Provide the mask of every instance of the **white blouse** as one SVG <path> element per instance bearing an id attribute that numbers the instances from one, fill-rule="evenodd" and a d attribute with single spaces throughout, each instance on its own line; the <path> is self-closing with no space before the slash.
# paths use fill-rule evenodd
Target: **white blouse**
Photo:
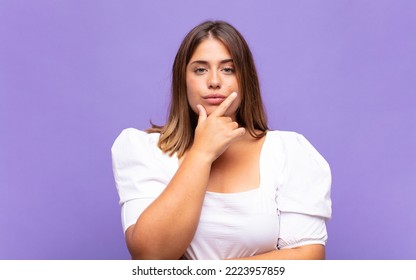
<path id="1" fill-rule="evenodd" d="M 219 259 L 245 257 L 267 252 L 273 250 L 290 248 L 311 244 L 326 244 L 327 236 L 325 220 L 331 218 L 331 202 L 330 197 L 331 175 L 328 163 L 303 136 L 294 132 L 276 131 L 268 131 L 262 148 L 260 158 L 260 184 L 258 188 L 244 192 L 232 193 L 224 193 L 206 192 L 199 224 L 194 237 L 185 254 L 187 259 Z M 179 167 L 178 157 L 165 154 L 157 146 L 159 133 L 148 134 L 133 128 L 123 130 L 112 146 L 113 168 L 116 185 L 120 198 L 122 227 L 124 231 L 136 222 L 141 214 L 165 188 Z"/>

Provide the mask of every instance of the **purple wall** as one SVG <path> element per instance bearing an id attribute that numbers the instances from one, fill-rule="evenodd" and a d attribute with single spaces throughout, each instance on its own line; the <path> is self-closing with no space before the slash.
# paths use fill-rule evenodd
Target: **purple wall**
<path id="1" fill-rule="evenodd" d="M 190 28 L 206 19 L 224 19 L 236 26 L 247 39 L 256 59 L 271 127 L 275 129 L 294 130 L 304 134 L 318 149 L 331 164 L 333 175 L 333 219 L 328 223 L 329 237 L 326 256 L 330 259 L 416 259 L 416 213 L 413 201 L 416 196 L 416 90 L 416 1 L 260 1 L 209 1 L 202 7 L 195 1 L 97 1 L 37 1 L 3 0 L 0 4 L 0 259 L 129 259 L 121 230 L 118 200 L 111 168 L 110 148 L 117 135 L 126 127 L 147 128 L 150 117 L 155 123 L 163 123 L 166 115 L 170 77 L 170 68 L 179 43 Z"/>

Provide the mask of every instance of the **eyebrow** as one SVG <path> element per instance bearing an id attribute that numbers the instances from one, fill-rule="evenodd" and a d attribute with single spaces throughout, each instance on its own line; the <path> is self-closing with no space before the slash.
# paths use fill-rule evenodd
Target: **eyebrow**
<path id="1" fill-rule="evenodd" d="M 209 64 L 208 61 L 202 60 L 197 60 L 190 63 L 191 64 L 202 64 L 206 65 Z M 225 59 L 220 61 L 220 64 L 224 64 L 226 63 L 233 62 L 233 59 L 229 58 L 231 59 Z"/>

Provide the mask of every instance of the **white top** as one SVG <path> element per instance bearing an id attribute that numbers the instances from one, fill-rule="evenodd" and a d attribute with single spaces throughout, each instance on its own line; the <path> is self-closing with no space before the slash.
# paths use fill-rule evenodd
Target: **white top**
<path id="1" fill-rule="evenodd" d="M 262 148 L 260 158 L 260 184 L 258 188 L 244 192 L 232 193 L 224 193 L 206 192 L 199 224 L 194 237 L 185 254 L 187 259 L 220 259 L 251 256 L 277 249 L 282 249 L 311 244 L 325 244 L 327 239 L 325 220 L 331 217 L 331 202 L 330 197 L 331 175 L 328 163 L 303 136 L 294 132 L 268 131 Z M 177 156 L 170 157 L 157 147 L 159 133 L 148 134 L 133 128 L 123 130 L 112 146 L 113 170 L 122 208 L 122 224 L 124 231 L 135 223 L 146 207 L 160 194 L 170 181 L 179 165 Z"/>

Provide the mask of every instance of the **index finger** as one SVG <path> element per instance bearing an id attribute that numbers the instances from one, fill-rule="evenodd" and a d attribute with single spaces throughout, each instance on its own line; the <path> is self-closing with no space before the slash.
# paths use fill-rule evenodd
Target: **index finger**
<path id="1" fill-rule="evenodd" d="M 216 116 L 223 116 L 227 110 L 231 105 L 236 98 L 237 97 L 237 93 L 235 92 L 233 92 L 221 103 L 211 115 Z"/>

